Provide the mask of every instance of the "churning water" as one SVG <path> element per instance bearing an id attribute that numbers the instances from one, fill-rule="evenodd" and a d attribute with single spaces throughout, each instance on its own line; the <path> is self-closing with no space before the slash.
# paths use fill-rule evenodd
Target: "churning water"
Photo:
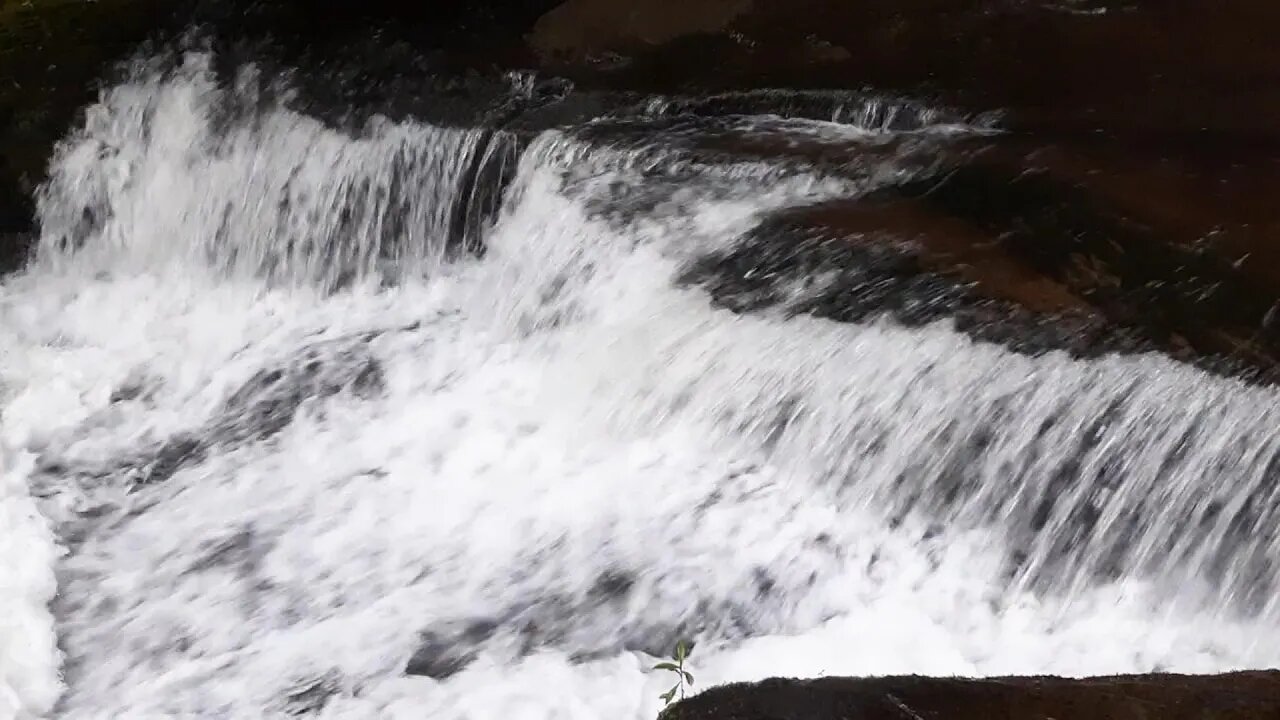
<path id="1" fill-rule="evenodd" d="M 825 119 L 742 113 L 713 119 L 660 100 L 637 115 L 529 135 L 375 120 L 355 134 L 337 131 L 242 88 L 218 88 L 200 55 L 175 73 L 140 75 L 106 93 L 53 159 L 51 179 L 39 198 L 42 236 L 31 266 L 0 285 L 0 363 L 4 463 L 0 494 L 0 716 L 161 717 L 652 718 L 667 679 L 646 669 L 680 637 L 694 638 L 698 686 L 777 675 L 1063 673 L 1230 669 L 1280 661 L 1276 583 L 1278 418 L 1276 394 L 1145 355 L 1079 361 L 1054 353 L 1032 358 L 968 340 L 946 325 L 838 324 L 789 311 L 832 281 L 824 268 L 770 279 L 771 306 L 750 314 L 726 311 L 688 269 L 734 250 L 770 211 L 860 193 L 929 172 L 931 151 L 988 125 L 885 100 L 846 100 Z M 763 139 L 798 150 L 786 162 L 748 151 Z M 839 166 L 804 160 L 836 147 Z"/>

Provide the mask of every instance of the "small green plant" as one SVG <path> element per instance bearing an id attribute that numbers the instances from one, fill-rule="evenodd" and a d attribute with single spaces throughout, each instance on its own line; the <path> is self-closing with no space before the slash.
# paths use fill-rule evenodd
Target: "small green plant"
<path id="1" fill-rule="evenodd" d="M 694 676 L 685 669 L 685 660 L 690 656 L 690 650 L 685 641 L 681 640 L 677 644 L 671 657 L 671 661 L 665 661 L 654 665 L 653 669 L 670 671 L 676 674 L 677 683 L 659 697 L 664 701 L 664 706 L 669 705 L 673 702 L 677 693 L 682 701 L 685 697 L 686 686 L 691 687 L 694 683 Z"/>

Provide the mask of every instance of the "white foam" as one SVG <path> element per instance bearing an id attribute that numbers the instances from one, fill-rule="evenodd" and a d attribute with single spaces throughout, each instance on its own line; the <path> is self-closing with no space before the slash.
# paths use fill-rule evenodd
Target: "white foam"
<path id="1" fill-rule="evenodd" d="M 729 244 L 767 209 L 850 191 L 846 182 L 740 167 L 688 179 L 658 207 L 639 214 L 589 212 L 614 186 L 643 186 L 650 171 L 552 132 L 530 149 L 483 257 L 432 267 L 430 280 L 408 272 L 396 287 L 356 285 L 337 293 L 269 284 L 192 253 L 149 265 L 157 240 L 144 197 L 166 209 L 154 216 L 173 238 L 206 233 L 205 203 L 184 180 L 120 187 L 131 223 L 88 237 L 87 252 L 63 253 L 0 287 L 0 364 L 6 441 L 65 467 L 90 469 L 78 483 L 53 472 L 41 475 L 42 509 L 71 528 L 78 509 L 108 508 L 62 567 L 61 625 L 69 660 L 60 717 L 263 716 L 311 702 L 323 718 L 653 718 L 667 680 L 637 648 L 668 642 L 684 623 L 699 628 L 692 664 L 699 686 L 775 675 L 1089 673 L 1167 669 L 1204 671 L 1271 664 L 1280 659 L 1273 605 L 1241 613 L 1228 593 L 1201 592 L 1183 571 L 1148 551 L 1112 582 L 1099 577 L 1098 557 L 1117 540 L 1104 528 L 1060 549 L 1051 536 L 1076 528 L 1064 507 L 1048 513 L 1049 532 L 1029 533 L 1027 516 L 1068 462 L 1093 470 L 1119 461 L 1123 479 L 1104 506 L 1140 512 L 1139 541 L 1215 545 L 1224 533 L 1179 534 L 1168 518 L 1197 509 L 1212 490 L 1228 510 L 1257 495 L 1273 445 L 1275 393 L 1213 378 L 1153 356 L 1074 361 L 1056 353 L 1035 360 L 971 342 L 944 325 L 915 330 L 717 311 L 702 292 L 673 282 L 688 258 Z M 112 464 L 154 451 L 170 438 L 215 427 L 228 399 L 250 379 L 323 340 L 320 362 L 338 362 L 346 338 L 380 331 L 361 345 L 380 364 L 383 393 L 371 399 L 348 393 L 312 398 L 277 436 L 213 449 L 157 486 L 131 494 Z M 48 640 L 53 545 L 39 527 L 23 607 L 35 608 L 21 627 Z M 424 632 L 444 635 L 444 647 L 478 654 L 463 671 L 441 680 L 402 675 Z M 32 707 L 46 709 L 57 689 L 52 643 L 17 681 Z M 242 178 L 266 156 L 266 135 L 225 156 L 201 159 Z M 208 119 L 179 103 L 150 120 L 177 138 Z M 73 194 L 115 171 L 109 160 L 61 166 L 80 180 L 60 186 Z M 1029 549 L 1030 566 L 1056 582 L 1006 575 L 1010 547 Z M 378 151 L 334 134 L 313 141 L 351 158 Z M 1080 470 L 1074 506 L 1095 500 L 1094 476 Z M 173 153 L 138 135 L 131 153 L 163 159 Z M 964 483 L 950 504 L 935 500 L 960 464 Z M 1242 555 L 1268 551 L 1271 533 L 1239 541 Z M 1078 450 L 1083 429 L 1102 416 L 1097 445 Z M 467 627 L 499 620 L 491 638 L 467 640 Z M 113 392 L 133 383 L 146 391 L 113 401 Z M 190 78 L 149 92 L 181 95 Z M 1181 459 L 1169 463 L 1171 438 L 1184 438 Z M 977 451 L 969 441 L 980 430 L 991 435 Z M 615 596 L 598 590 L 612 576 Z"/>
<path id="2" fill-rule="evenodd" d="M 59 669 L 61 657 L 56 644 L 53 618 L 47 606 L 56 592 L 53 564 L 61 553 L 46 522 L 28 492 L 27 480 L 34 458 L 30 453 L 15 451 L 0 443 L 0 717 L 22 719 L 45 717 L 63 690 Z"/>

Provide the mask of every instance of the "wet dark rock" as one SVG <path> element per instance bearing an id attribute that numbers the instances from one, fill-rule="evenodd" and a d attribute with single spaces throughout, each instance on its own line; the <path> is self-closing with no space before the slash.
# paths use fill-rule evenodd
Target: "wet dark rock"
<path id="1" fill-rule="evenodd" d="M 1060 348 L 1077 355 L 1158 351 L 1218 373 L 1273 382 L 1280 353 L 1266 329 L 1277 300 L 1275 264 L 1251 261 L 1254 254 L 1272 256 L 1249 217 L 1266 218 L 1260 187 L 1269 186 L 1270 172 L 1235 173 L 1218 181 L 1225 188 L 1214 195 L 1189 196 L 1181 186 L 1204 187 L 1209 179 L 1198 172 L 1161 170 L 1011 136 L 995 136 L 930 147 L 936 162 L 932 169 L 906 161 L 915 178 L 857 197 L 776 212 L 731 249 L 696 261 L 683 279 L 706 286 L 715 302 L 743 313 L 773 307 L 845 321 L 859 321 L 885 313 L 910 326 L 946 317 L 970 335 L 1032 354 Z M 1147 180 L 1148 193 L 1162 192 L 1175 209 L 1161 211 L 1177 221 L 1146 217 L 1151 201 L 1124 189 L 1128 174 Z M 1227 220 L 1247 209 L 1251 216 Z"/>
<path id="2" fill-rule="evenodd" d="M 920 242 L 933 245 L 939 267 L 977 279 L 983 292 L 1001 294 L 1033 309 L 1045 299 L 1102 317 L 1108 330 L 1129 331 L 1169 355 L 1190 361 L 1215 356 L 1226 370 L 1253 367 L 1273 376 L 1279 349 L 1259 330 L 1278 296 L 1269 270 L 1245 267 L 1220 250 L 1204 248 L 1192 219 L 1165 226 L 1162 219 L 1138 214 L 1121 198 L 1083 184 L 1079 171 L 1054 157 L 1051 148 L 1024 152 L 1012 147 L 1013 162 L 1000 157 L 1012 148 L 1004 144 L 934 181 L 921 181 L 883 191 L 880 196 L 909 198 L 910 212 L 922 219 L 941 217 L 978 241 L 959 242 L 936 231 L 916 234 Z M 1218 216 L 1220 235 L 1231 236 L 1236 227 L 1226 211 Z M 1104 166 L 1089 172 L 1098 187 L 1118 170 Z M 1037 284 L 1010 285 L 1005 266 Z M 1231 183 L 1250 193 L 1253 188 L 1242 181 Z M 1201 196 L 1201 205 L 1219 201 Z"/>
<path id="3" fill-rule="evenodd" d="M 202 573 L 218 567 L 226 567 L 233 568 L 238 576 L 248 576 L 255 573 L 258 559 L 266 554 L 267 549 L 256 531 L 251 526 L 236 531 L 225 537 L 212 540 L 205 544 L 201 554 L 191 565 L 188 572 L 195 573 Z"/>
<path id="4" fill-rule="evenodd" d="M 30 234 L 25 232 L 15 232 L 11 233 L 0 233 L 0 275 L 7 273 L 22 267 L 34 243 Z M 28 214 L 24 209 L 15 213 L 15 217 L 21 217 L 21 221 L 15 221 L 15 226 L 21 226 L 29 223 Z M 17 203 L 22 203 L 21 196 L 18 196 Z M 0 199 L 0 203 L 6 202 Z"/>
<path id="5" fill-rule="evenodd" d="M 405 669 L 405 675 L 427 677 L 439 680 L 445 679 L 461 671 L 475 659 L 478 645 L 490 639 L 499 628 L 499 624 L 494 621 L 481 619 L 470 622 L 458 633 L 450 637 L 440 630 L 426 632 L 420 635 L 418 647 L 410 658 Z"/>
<path id="6" fill-rule="evenodd" d="M 204 462 L 213 450 L 269 441 L 290 425 L 306 403 L 320 403 L 344 392 L 361 401 L 371 401 L 383 395 L 385 382 L 382 366 L 366 345 L 385 331 L 371 332 L 307 345 L 280 364 L 257 371 L 223 403 L 222 407 L 207 424 L 191 432 L 178 434 L 148 448 L 139 449 L 105 463 L 66 458 L 51 452 L 39 457 L 32 489 L 40 497 L 52 496 L 73 485 L 92 495 L 100 488 L 126 486 L 138 491 L 163 483 L 181 471 Z M 133 401 L 145 396 L 145 377 L 127 380 L 112 396 L 112 403 Z M 90 531 L 85 526 L 63 529 L 77 537 Z M 82 513 L 78 522 L 95 524 L 98 519 Z M 98 514 L 107 514 L 104 507 Z"/>
<path id="7" fill-rule="evenodd" d="M 602 573 L 588 592 L 589 597 L 601 602 L 607 602 L 622 598 L 636 584 L 634 575 L 616 570 L 609 570 Z"/>
<path id="8" fill-rule="evenodd" d="M 756 312 L 771 309 L 847 322 L 865 322 L 886 315 L 910 327 L 950 318 L 958 328 L 979 339 L 995 342 L 1030 355 L 1063 348 L 1081 356 L 1111 351 L 1154 350 L 1156 345 L 1109 326 L 1103 319 L 1080 313 L 1037 313 L 1026 304 L 986 294 L 970 280 L 947 272 L 914 237 L 896 235 L 892 226 L 868 227 L 865 233 L 817 218 L 835 206 L 786 211 L 769 219 L 729 250 L 700 258 L 685 270 L 681 281 L 705 287 L 714 303 L 737 312 Z M 850 203 L 851 212 L 863 212 L 863 205 Z"/>
<path id="9" fill-rule="evenodd" d="M 150 389 L 150 381 L 142 375 L 134 375 L 129 378 L 113 391 L 109 399 L 111 404 L 130 402 L 144 398 Z"/>
<path id="10" fill-rule="evenodd" d="M 548 648 L 567 653 L 574 662 L 587 662 L 629 651 L 657 657 L 666 657 L 677 642 L 703 636 L 729 643 L 777 630 L 771 618 L 775 616 L 775 604 L 788 602 L 773 591 L 779 581 L 762 567 L 742 568 L 741 592 L 729 598 L 684 597 L 677 599 L 666 597 L 660 581 L 617 568 L 604 572 L 588 587 L 577 593 L 546 589 L 530 591 L 528 599 L 482 616 L 447 620 L 434 623 L 420 632 L 418 644 L 406 666 L 405 674 L 444 679 L 465 669 L 483 651 L 509 655 L 513 660 Z M 668 617 L 654 617 L 653 608 L 670 604 L 673 613 Z"/>
<path id="11" fill-rule="evenodd" d="M 144 469 L 140 483 L 145 484 L 164 482 L 184 467 L 202 462 L 206 458 L 210 448 L 209 441 L 199 437 L 189 436 L 179 436 L 165 442 Z"/>
<path id="12" fill-rule="evenodd" d="M 1239 272 L 1226 263 L 1162 242 L 1148 226 L 1112 211 L 1105 202 L 1053 177 L 1049 172 L 1029 172 L 970 165 L 955 170 L 942 180 L 896 190 L 921 197 L 924 206 L 965 221 L 997 237 L 1001 247 L 1027 267 L 1067 286 L 1118 324 L 1146 323 L 1151 329 L 1162 328 L 1166 339 L 1175 333 L 1205 352 L 1228 349 L 1218 339 L 1218 333 L 1237 323 L 1251 334 L 1274 301 L 1272 294 L 1247 288 Z"/>
<path id="13" fill-rule="evenodd" d="M 453 212 L 453 219 L 450 224 L 454 237 L 450 238 L 450 247 L 459 253 L 483 254 L 483 236 L 497 216 L 507 187 L 513 179 L 524 144 L 518 136 L 507 132 L 489 131 L 480 142 L 480 150 L 474 155 L 461 182 L 462 191 Z"/>
<path id="14" fill-rule="evenodd" d="M 141 465 L 141 473 L 135 483 L 141 486 L 164 482 L 182 469 L 203 462 L 213 448 L 269 440 L 291 424 L 304 403 L 322 401 L 347 389 L 359 399 L 373 399 L 382 392 L 383 381 L 381 368 L 375 359 L 358 351 L 333 358 L 320 355 L 320 346 L 310 346 L 284 366 L 259 371 L 227 400 L 221 412 L 211 424 L 192 434 L 169 439 Z"/>
<path id="15" fill-rule="evenodd" d="M 348 389 L 357 398 L 368 400 L 381 394 L 384 382 L 380 365 L 360 343 L 332 353 L 335 342 L 345 344 L 348 340 L 309 345 L 283 365 L 259 371 L 227 399 L 220 413 L 212 423 L 191 436 L 174 438 L 166 442 L 147 465 L 140 484 L 161 483 L 185 467 L 202 462 L 212 448 L 269 440 L 291 424 L 304 403 L 322 401 Z"/>
<path id="16" fill-rule="evenodd" d="M 292 717 L 305 717 L 314 716 L 322 711 L 332 697 L 336 696 L 341 691 L 340 678 L 336 672 L 322 677 L 299 683 L 296 690 L 290 692 L 284 699 L 282 711 L 284 715 Z"/>
<path id="17" fill-rule="evenodd" d="M 361 338 L 355 341 L 346 338 L 307 346 L 291 357 L 287 363 L 258 371 L 226 400 L 220 417 L 207 432 L 208 442 L 220 444 L 268 440 L 291 423 L 304 402 L 318 402 L 350 388 L 361 399 L 371 399 L 381 393 L 384 383 L 379 362 L 369 352 L 365 345 L 369 338 Z"/>
<path id="18" fill-rule="evenodd" d="M 1020 304 L 1054 324 L 1062 308 L 1089 321 L 1060 323 L 1074 346 L 1135 350 L 1153 347 L 1185 360 L 1212 356 L 1232 373 L 1275 367 L 1275 236 L 1280 224 L 1272 199 L 1280 185 L 1274 153 L 1280 106 L 1276 51 L 1259 30 L 1280 16 L 1275 8 L 1246 0 L 1186 3 L 1173 8 L 1157 3 L 1054 3 L 1013 0 L 978 4 L 941 0 L 885 4 L 807 0 L 783 5 L 722 0 L 694 0 L 671 13 L 662 2 L 569 0 L 537 22 L 530 40 L 548 67 L 574 79 L 581 90 L 600 87 L 666 93 L 680 88 L 684 97 L 654 106 L 670 113 L 723 117 L 749 112 L 835 120 L 851 94 L 899 93 L 958 110 L 961 117 L 998 110 L 1007 133 L 940 180 L 930 177 L 881 195 L 901 198 L 862 215 L 912 227 L 927 250 L 927 269 L 972 284 L 972 295 Z M 626 67 L 602 69 L 590 60 L 606 52 L 628 56 Z M 1022 327 L 1001 322 L 981 323 L 996 335 L 1017 335 Z M 907 129 L 914 114 L 903 111 L 885 126 Z M 735 138 L 736 152 L 756 152 Z M 897 227 L 879 236 L 892 243 Z M 811 53 L 818 44 L 832 52 Z"/>
<path id="19" fill-rule="evenodd" d="M 732 22 L 752 9 L 753 0 L 705 0 L 674 5 L 655 2 L 618 3 L 607 0 L 567 0 L 538 20 L 534 27 L 533 40 L 536 47 L 548 54 L 571 53 L 590 55 L 609 50 L 633 50 L 644 45 L 660 46 L 686 36 L 711 34 L 727 30 Z"/>
<path id="20" fill-rule="evenodd" d="M 1155 2 L 1106 3 L 1101 12 L 1070 12 L 1077 4 L 1019 0 L 974 3 L 957 0 L 858 3 L 806 0 L 783 4 L 732 0 L 689 0 L 677 8 L 656 0 L 566 0 L 534 24 L 529 43 L 548 66 L 588 84 L 662 92 L 677 84 L 706 91 L 763 88 L 876 88 L 958 102 L 976 110 L 1009 109 L 1017 128 L 1079 133 L 1099 129 L 1138 133 L 1158 131 L 1272 134 L 1280 107 L 1276 86 L 1277 50 L 1261 29 L 1276 21 L 1280 10 L 1252 0 L 1197 0 L 1175 7 Z M 623 68 L 602 68 L 590 59 L 608 54 L 630 57 Z"/>
<path id="21" fill-rule="evenodd" d="M 31 243 L 30 232 L 34 208 L 27 183 L 19 168 L 13 166 L 0 144 L 0 275 L 20 267 L 25 259 Z M 0 110 L 0 125 L 4 125 L 3 114 Z"/>
<path id="22" fill-rule="evenodd" d="M 409 676 L 426 677 L 437 680 L 444 680 L 462 671 L 475 659 L 475 652 L 453 654 L 453 645 L 433 635 L 421 637 L 419 647 L 410 658 L 403 673 Z"/>
<path id="23" fill-rule="evenodd" d="M 1280 672 L 1244 672 L 1219 675 L 1191 676 L 1159 674 L 1075 679 L 1048 677 L 1007 677 L 978 680 L 927 677 L 825 678 L 814 680 L 773 679 L 751 684 L 733 684 L 710 688 L 663 711 L 661 720 L 777 720 L 784 717 L 811 720 L 917 720 L 943 718 L 950 720 L 988 720 L 993 717 L 1014 720 L 1148 720 L 1259 720 L 1280 716 Z"/>

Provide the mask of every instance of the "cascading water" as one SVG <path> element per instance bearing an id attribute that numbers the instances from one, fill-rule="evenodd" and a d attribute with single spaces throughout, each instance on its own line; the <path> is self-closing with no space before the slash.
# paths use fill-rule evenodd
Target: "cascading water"
<path id="1" fill-rule="evenodd" d="M 207 266 L 234 274 L 330 289 L 353 278 L 418 271 L 442 260 L 449 241 L 466 229 L 453 226 L 475 198 L 463 195 L 465 176 L 473 165 L 503 159 L 493 146 L 504 141 L 481 132 L 371 122 L 358 139 L 327 129 L 318 121 L 290 112 L 254 112 L 260 102 L 248 82 L 237 92 L 216 86 L 206 58 L 184 69 L 191 81 L 177 84 L 156 72 L 114 89 L 89 113 L 85 128 L 58 159 L 59 169 L 39 198 L 42 224 L 41 257 L 55 264 L 68 257 L 94 256 L 93 265 L 126 270 Z"/>
<path id="2" fill-rule="evenodd" d="M 1206 671 L 1276 662 L 1276 396 L 1149 355 L 1076 360 L 1054 353 L 1032 358 L 968 340 L 945 325 L 841 324 L 787 312 L 831 281 L 822 271 L 776 280 L 774 309 L 738 314 L 717 306 L 688 268 L 737 248 L 770 211 L 863 192 L 929 171 L 930 149 L 990 127 L 905 105 L 898 110 L 841 98 L 833 122 L 744 115 L 703 121 L 663 104 L 650 138 L 617 117 L 520 140 L 510 135 L 374 120 L 354 138 L 272 102 L 250 102 L 213 82 L 205 58 L 195 56 L 175 75 L 142 74 L 107 93 L 58 153 L 39 201 L 43 232 L 33 264 L 0 287 L 4 476 L 0 488 L 0 561 L 20 572 L 0 587 L 0 707 L 67 717 L 217 716 L 650 718 L 666 679 L 645 669 L 679 637 L 695 638 L 699 683 L 817 674 Z M 772 134 L 799 145 L 838 144 L 847 160 L 835 168 L 716 149 Z"/>

